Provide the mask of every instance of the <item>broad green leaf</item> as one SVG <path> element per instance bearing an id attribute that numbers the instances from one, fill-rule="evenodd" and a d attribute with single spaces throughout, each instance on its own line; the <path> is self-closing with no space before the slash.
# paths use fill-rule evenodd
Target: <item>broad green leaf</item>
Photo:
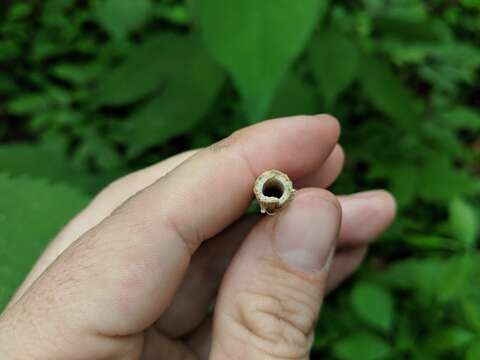
<path id="1" fill-rule="evenodd" d="M 166 35 L 159 35 L 134 48 L 133 48 L 123 64 L 109 72 L 102 78 L 100 79 L 96 96 L 96 103 L 102 105 L 125 105 L 140 100 L 149 94 L 160 88 L 167 80 L 179 76 L 185 69 L 188 64 L 188 60 L 199 46 L 192 38 L 188 38 L 184 36 Z"/>
<path id="2" fill-rule="evenodd" d="M 125 140 L 129 147 L 128 151 L 130 156 L 136 156 L 148 147 L 161 144 L 172 137 L 186 132 L 199 122 L 207 112 L 218 93 L 224 81 L 223 72 L 198 48 L 189 58 L 189 62 L 182 73 L 178 74 L 176 78 L 166 85 L 166 89 L 131 115 L 125 126 Z"/>
<path id="3" fill-rule="evenodd" d="M 388 290 L 376 284 L 372 283 L 360 282 L 352 289 L 351 300 L 352 308 L 359 317 L 372 326 L 383 331 L 388 331 L 391 329 L 393 322 L 393 313 L 394 309 L 392 296 Z"/>
<path id="4" fill-rule="evenodd" d="M 278 89 L 268 112 L 268 118 L 274 118 L 297 115 L 300 114 L 314 114 L 316 111 L 316 100 L 314 94 L 314 89 L 303 80 L 291 73 L 282 83 Z"/>
<path id="5" fill-rule="evenodd" d="M 214 58 L 223 65 L 233 78 L 237 87 L 243 98 L 245 107 L 250 119 L 258 120 L 264 116 L 274 95 L 276 89 L 291 64 L 301 52 L 325 6 L 326 2 L 318 0 L 304 0 L 300 1 L 282 0 L 265 0 L 261 1 L 249 0 L 238 1 L 234 0 L 200 0 L 196 8 L 203 37 L 207 47 Z"/>
<path id="6" fill-rule="evenodd" d="M 133 1 L 123 0 L 99 0 L 96 10 L 97 18 L 100 24 L 115 38 L 122 38 L 126 36 L 131 32 L 137 29 L 144 24 L 148 17 L 151 8 L 151 4 L 150 0 L 137 0 Z"/>
<path id="7" fill-rule="evenodd" d="M 384 60 L 370 56 L 363 56 L 359 71 L 363 93 L 372 104 L 386 115 L 397 121 L 401 126 L 408 127 L 415 124 L 419 114 L 413 93 L 404 85 L 390 67 Z"/>
<path id="8" fill-rule="evenodd" d="M 42 180 L 35 180 L 25 177 L 9 177 L 5 175 L 0 175 L 0 192 L 3 196 L 0 205 L 0 272 L 0 310 L 4 307 L 15 289 L 27 274 L 36 259 L 47 244 L 67 221 L 87 204 L 89 198 L 77 190 L 63 185 L 54 185 Z"/>
<path id="9" fill-rule="evenodd" d="M 333 345 L 333 350 L 336 357 L 342 360 L 377 360 L 386 359 L 391 353 L 391 347 L 381 338 L 370 333 L 357 333 L 342 339 Z"/>
<path id="10" fill-rule="evenodd" d="M 450 202 L 449 211 L 449 222 L 452 235 L 462 242 L 468 247 L 474 247 L 478 233 L 478 224 L 480 220 L 474 208 L 464 200 L 460 198 L 455 198 Z"/>
<path id="11" fill-rule="evenodd" d="M 353 42 L 347 37 L 339 33 L 329 31 L 325 31 L 316 36 L 311 44 L 310 57 L 312 69 L 318 83 L 319 89 L 326 101 L 328 106 L 332 105 L 340 94 L 344 90 L 349 86 L 354 79 L 357 73 L 358 57 L 358 52 Z"/>

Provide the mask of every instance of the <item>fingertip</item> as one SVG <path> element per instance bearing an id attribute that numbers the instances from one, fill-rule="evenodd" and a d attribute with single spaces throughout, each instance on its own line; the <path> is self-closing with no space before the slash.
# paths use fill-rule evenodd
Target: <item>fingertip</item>
<path id="1" fill-rule="evenodd" d="M 339 199 L 343 213 L 342 227 L 340 237 L 344 243 L 358 244 L 359 243 L 368 243 L 372 241 L 376 238 L 389 227 L 395 218 L 397 205 L 393 196 L 388 192 L 384 190 L 373 190 L 345 196 L 340 196 Z"/>
<path id="2" fill-rule="evenodd" d="M 341 134 L 341 126 L 339 121 L 337 118 L 330 114 L 317 114 L 319 115 L 314 115 L 313 117 L 321 121 L 324 126 L 328 127 L 332 133 L 333 136 L 338 140 Z"/>

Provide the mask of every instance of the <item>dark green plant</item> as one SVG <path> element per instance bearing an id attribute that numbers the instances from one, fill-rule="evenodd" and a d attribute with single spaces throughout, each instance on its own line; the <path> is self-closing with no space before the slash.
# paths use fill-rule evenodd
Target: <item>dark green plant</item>
<path id="1" fill-rule="evenodd" d="M 408 0 L 379 1 L 263 0 L 143 0 L 129 1 L 103 0 L 35 0 L 27 1 L 4 1 L 0 6 L 0 139 L 0 255 L 0 309 L 50 238 L 99 189 L 114 178 L 188 148 L 204 146 L 260 119 L 304 113 L 332 112 L 343 122 L 342 142 L 348 155 L 346 170 L 334 188 L 339 193 L 386 186 L 399 200 L 399 218 L 393 228 L 374 248 L 354 282 L 348 283 L 326 301 L 314 354 L 339 360 L 410 359 L 480 359 L 480 255 L 478 248 L 480 174 L 480 1 L 462 0 L 456 2 Z"/>

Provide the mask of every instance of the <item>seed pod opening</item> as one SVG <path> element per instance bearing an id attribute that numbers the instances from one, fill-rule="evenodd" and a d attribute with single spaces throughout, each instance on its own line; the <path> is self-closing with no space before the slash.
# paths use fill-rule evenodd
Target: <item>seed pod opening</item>
<path id="1" fill-rule="evenodd" d="M 258 203 L 261 209 L 261 213 L 266 213 L 271 215 L 278 211 L 289 203 L 293 197 L 294 192 L 293 185 L 291 181 L 287 175 L 277 170 L 268 170 L 260 175 L 256 180 L 255 185 L 253 190 Z"/>

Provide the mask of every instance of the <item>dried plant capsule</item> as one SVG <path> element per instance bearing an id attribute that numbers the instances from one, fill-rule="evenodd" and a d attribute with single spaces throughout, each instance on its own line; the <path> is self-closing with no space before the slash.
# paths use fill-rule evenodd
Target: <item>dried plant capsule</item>
<path id="1" fill-rule="evenodd" d="M 261 213 L 266 213 L 271 215 L 278 211 L 289 203 L 293 197 L 295 191 L 292 182 L 287 175 L 277 170 L 268 170 L 260 175 L 256 180 L 253 191 L 261 209 Z"/>

